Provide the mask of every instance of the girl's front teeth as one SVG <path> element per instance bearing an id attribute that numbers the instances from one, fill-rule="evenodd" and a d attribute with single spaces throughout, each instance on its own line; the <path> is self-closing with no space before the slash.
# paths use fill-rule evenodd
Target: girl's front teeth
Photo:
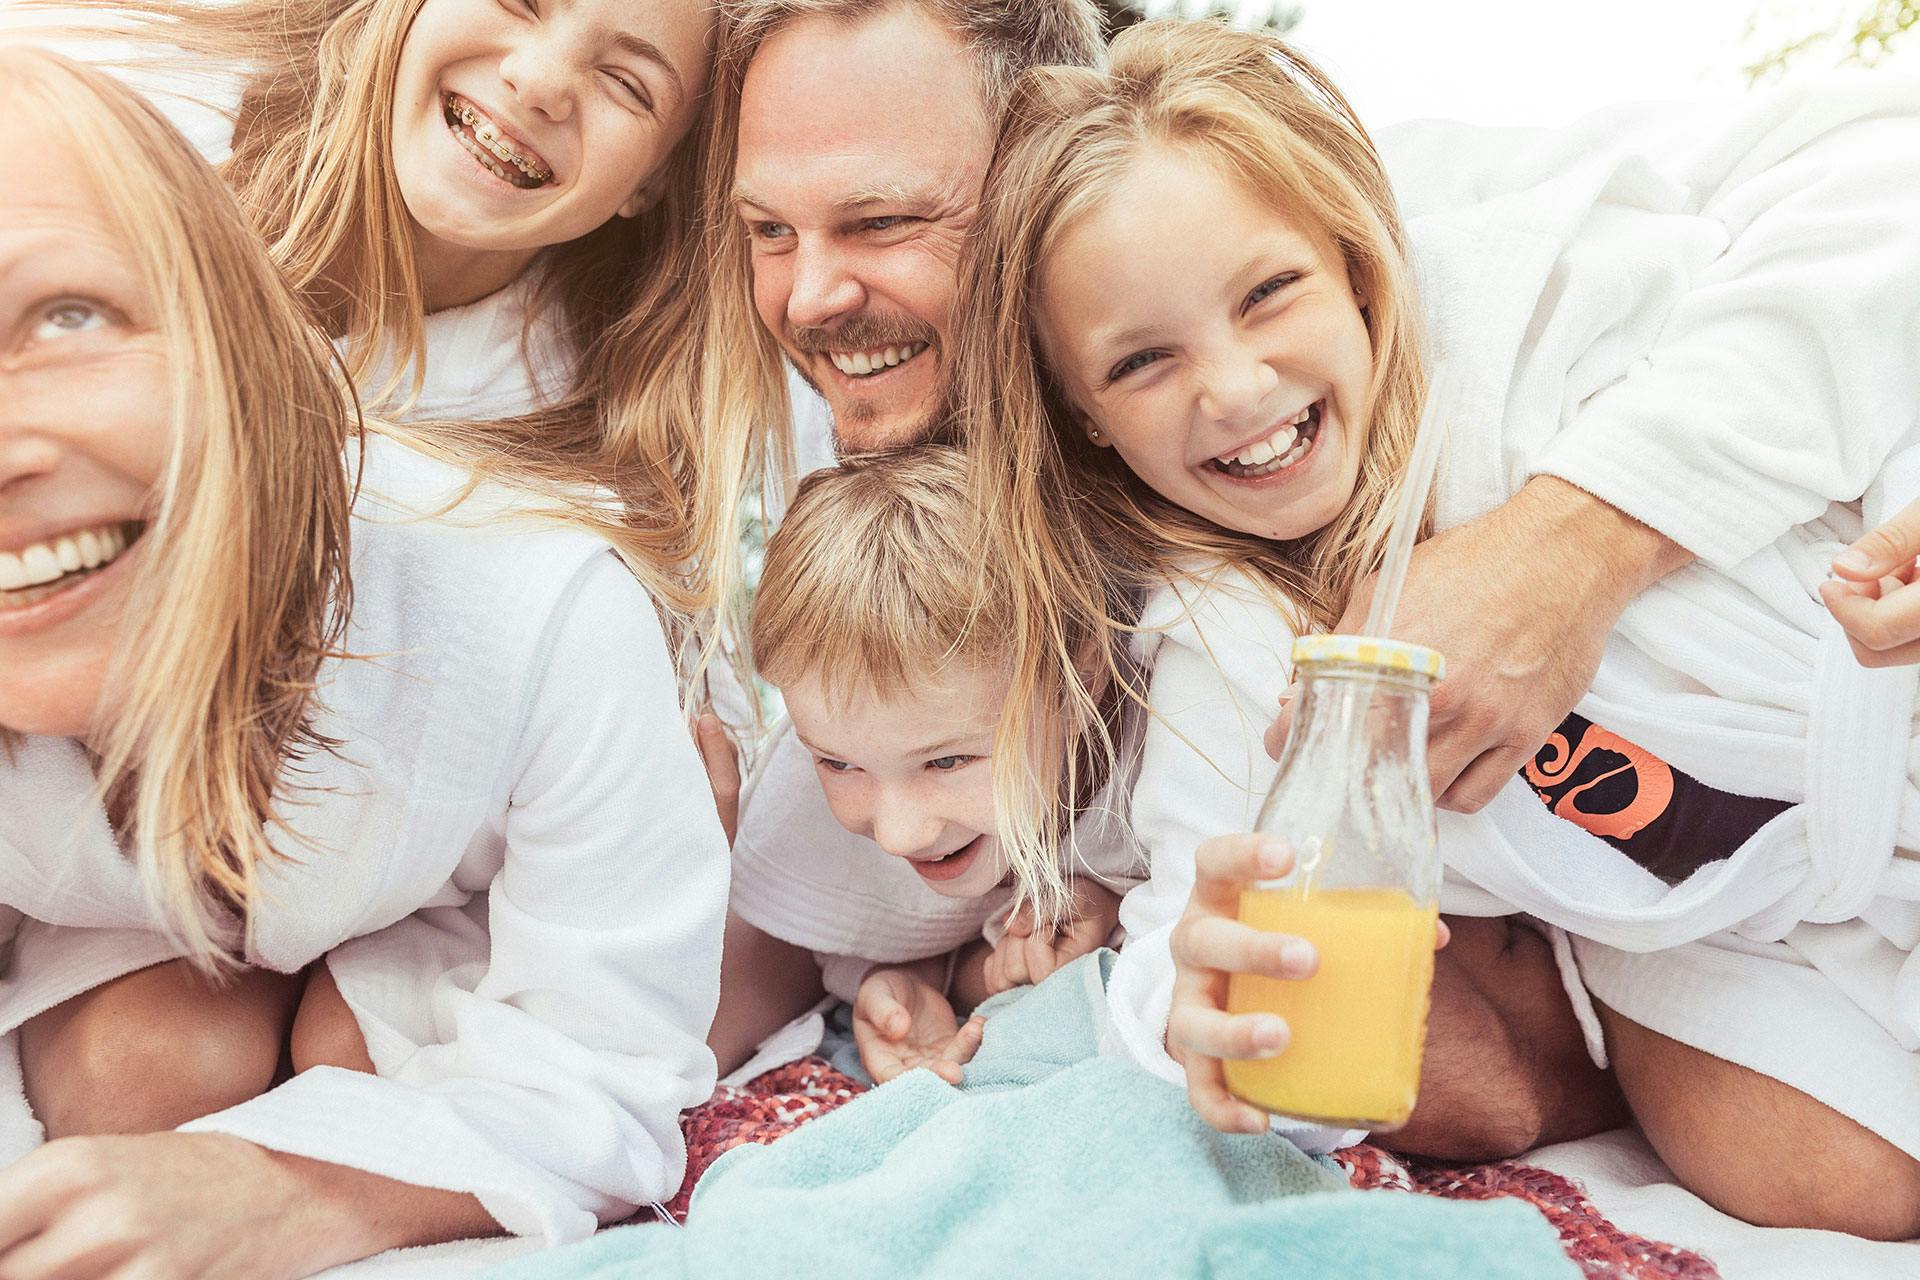
<path id="1" fill-rule="evenodd" d="M 908 361 L 927 349 L 928 343 L 916 340 L 903 346 L 891 346 L 873 351 L 852 353 L 830 352 L 828 357 L 839 371 L 851 377 L 865 377 Z"/>
<path id="2" fill-rule="evenodd" d="M 1270 436 L 1247 447 L 1236 454 L 1211 460 L 1216 469 L 1236 478 L 1255 478 L 1275 473 L 1298 462 L 1310 449 L 1318 430 L 1320 403 L 1316 402 L 1276 429 Z"/>
<path id="3" fill-rule="evenodd" d="M 469 102 L 458 95 L 448 94 L 443 101 L 444 115 L 457 140 L 488 169 L 513 185 L 528 189 L 546 184 L 553 176 L 551 169 L 536 156 L 525 155 L 507 138 L 502 135 L 497 125 Z"/>
<path id="4" fill-rule="evenodd" d="M 0 594 L 33 591 L 50 586 L 71 575 L 89 572 L 103 567 L 117 558 L 130 543 L 137 527 L 121 524 L 112 524 L 68 535 L 14 552 L 0 552 Z"/>

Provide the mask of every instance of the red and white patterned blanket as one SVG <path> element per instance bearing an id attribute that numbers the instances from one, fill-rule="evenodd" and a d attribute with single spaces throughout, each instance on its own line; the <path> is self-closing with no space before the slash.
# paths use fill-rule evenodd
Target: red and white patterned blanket
<path id="1" fill-rule="evenodd" d="M 1702 1255 L 1624 1232 L 1601 1215 L 1578 1184 L 1551 1172 L 1514 1161 L 1452 1168 L 1405 1160 L 1378 1147 L 1366 1143 L 1336 1152 L 1333 1158 L 1357 1189 L 1392 1190 L 1464 1200 L 1515 1197 L 1534 1205 L 1557 1230 L 1567 1253 L 1589 1280 L 1718 1280 L 1718 1270 Z M 864 1093 L 867 1088 L 816 1056 L 774 1069 L 741 1086 L 722 1086 L 709 1102 L 687 1113 L 681 1121 L 689 1152 L 688 1173 L 680 1191 L 665 1207 L 676 1221 L 683 1220 L 696 1182 L 722 1153 L 747 1143 L 767 1144 Z"/>

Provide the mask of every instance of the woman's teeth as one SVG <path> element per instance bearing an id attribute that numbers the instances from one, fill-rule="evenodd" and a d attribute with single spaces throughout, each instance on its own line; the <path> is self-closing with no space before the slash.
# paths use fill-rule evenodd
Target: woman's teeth
<path id="1" fill-rule="evenodd" d="M 1236 478 L 1259 478 L 1279 472 L 1299 462 L 1310 451 L 1320 424 L 1321 402 L 1316 402 L 1282 425 L 1267 437 L 1232 455 L 1211 460 L 1210 465 L 1223 473 Z"/>
<path id="2" fill-rule="evenodd" d="M 517 187 L 528 189 L 540 187 L 553 180 L 553 172 L 540 158 L 503 133 L 495 123 L 470 102 L 455 93 L 443 96 L 443 115 L 453 135 L 470 154 L 498 177 Z"/>
<path id="3" fill-rule="evenodd" d="M 13 552 L 0 552 L 0 606 L 16 607 L 36 602 L 69 585 L 68 580 L 97 570 L 116 560 L 139 535 L 139 524 L 117 523 L 67 535 Z"/>
<path id="4" fill-rule="evenodd" d="M 900 346 L 891 346 L 871 351 L 849 353 L 835 352 L 828 353 L 831 361 L 839 371 L 851 377 L 867 377 L 910 360 L 926 350 L 929 344 L 923 341 L 916 341 Z"/>

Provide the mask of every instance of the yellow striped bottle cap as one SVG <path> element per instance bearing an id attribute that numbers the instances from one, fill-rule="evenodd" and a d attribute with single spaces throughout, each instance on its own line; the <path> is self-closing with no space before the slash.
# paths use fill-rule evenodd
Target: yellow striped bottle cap
<path id="1" fill-rule="evenodd" d="M 1298 637 L 1294 643 L 1292 657 L 1295 664 L 1338 662 L 1377 667 L 1384 670 L 1416 673 L 1438 680 L 1444 677 L 1445 660 L 1438 650 L 1405 642 L 1358 635 L 1321 634 Z"/>

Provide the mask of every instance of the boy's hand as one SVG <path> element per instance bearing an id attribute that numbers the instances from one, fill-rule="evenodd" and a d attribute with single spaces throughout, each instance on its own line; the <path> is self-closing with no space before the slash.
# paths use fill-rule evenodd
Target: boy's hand
<path id="1" fill-rule="evenodd" d="M 1061 928 L 1036 929 L 1030 904 L 1023 903 L 1008 919 L 1006 934 L 995 947 L 985 966 L 986 991 L 990 996 L 1023 985 L 1038 983 L 1066 964 L 1105 945 L 1118 924 L 1121 896 L 1103 886 L 1084 879 L 1074 884 L 1074 899 L 1067 922 Z"/>
<path id="2" fill-rule="evenodd" d="M 1920 556 L 1920 501 L 1914 502 L 1836 557 L 1833 567 L 1837 579 L 1820 585 L 1821 598 L 1844 630 L 1861 665 L 1878 668 L 1920 662 L 1920 583 L 1916 583 L 1916 556 Z"/>
<path id="3" fill-rule="evenodd" d="M 985 1020 L 974 1016 L 961 1026 L 949 1001 L 939 990 L 910 968 L 884 967 L 873 970 L 861 983 L 853 1008 L 855 1042 L 866 1070 L 877 1083 L 884 1083 L 912 1069 L 926 1067 L 951 1084 L 961 1084 L 963 1067 L 979 1048 Z"/>

